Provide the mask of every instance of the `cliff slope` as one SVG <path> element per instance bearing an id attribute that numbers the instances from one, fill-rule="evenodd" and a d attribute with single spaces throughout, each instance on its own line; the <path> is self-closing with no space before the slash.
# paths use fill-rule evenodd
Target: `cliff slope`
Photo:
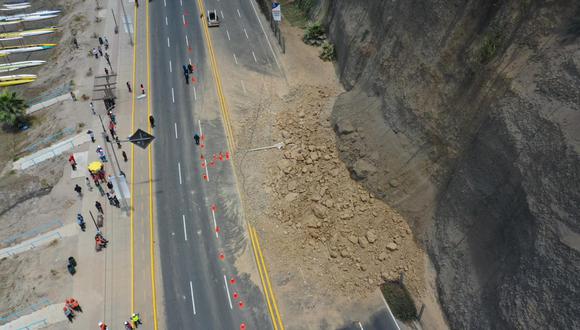
<path id="1" fill-rule="evenodd" d="M 428 250 L 437 270 L 440 299 L 451 327 L 458 329 L 580 329 L 580 310 L 576 305 L 580 297 L 580 144 L 580 34 L 579 3 L 575 1 L 524 1 L 446 0 L 402 1 L 330 1 L 325 18 L 330 38 L 336 45 L 340 78 L 347 90 L 336 102 L 333 117 L 342 157 L 354 177 L 405 215 Z"/>

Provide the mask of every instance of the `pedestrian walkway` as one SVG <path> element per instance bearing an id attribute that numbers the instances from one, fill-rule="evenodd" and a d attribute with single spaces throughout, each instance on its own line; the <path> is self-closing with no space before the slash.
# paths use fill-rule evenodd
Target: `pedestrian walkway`
<path id="1" fill-rule="evenodd" d="M 87 166 L 88 166 L 88 151 L 82 151 L 84 152 L 79 152 L 73 154 L 77 164 L 77 168 L 76 171 L 71 171 L 71 178 L 88 177 L 89 177 L 89 174 Z"/>
<path id="2" fill-rule="evenodd" d="M 26 114 L 28 115 L 52 105 L 53 105 L 59 102 L 68 100 L 72 100 L 72 97 L 69 91 L 68 93 L 37 103 L 32 105 L 26 110 Z"/>
<path id="3" fill-rule="evenodd" d="M 68 322 L 62 310 L 64 303 L 59 303 L 55 304 L 49 305 L 41 309 L 20 317 L 19 318 L 1 326 L 0 325 L 0 330 L 13 330 L 36 329 L 44 327 L 48 325 L 63 322 Z"/>
<path id="4" fill-rule="evenodd" d="M 21 158 L 17 160 L 13 163 L 13 169 L 18 170 L 23 170 L 30 167 L 40 163 L 44 161 L 55 157 L 75 147 L 83 144 L 90 141 L 89 135 L 85 133 L 82 133 L 75 136 L 56 143 L 46 148 L 40 150 L 30 155 Z"/>

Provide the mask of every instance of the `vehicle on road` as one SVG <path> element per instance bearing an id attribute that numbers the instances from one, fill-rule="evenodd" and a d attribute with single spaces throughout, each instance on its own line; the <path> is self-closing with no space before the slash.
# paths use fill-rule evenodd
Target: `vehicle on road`
<path id="1" fill-rule="evenodd" d="M 207 14 L 208 27 L 219 27 L 220 24 L 218 15 L 217 14 L 216 10 L 209 10 Z"/>

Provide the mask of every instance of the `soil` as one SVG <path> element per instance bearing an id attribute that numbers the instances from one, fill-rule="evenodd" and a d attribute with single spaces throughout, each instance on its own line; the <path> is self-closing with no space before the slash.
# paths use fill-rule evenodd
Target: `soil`
<path id="1" fill-rule="evenodd" d="M 337 80 L 333 64 L 322 62 L 318 57 L 318 49 L 306 45 L 301 41 L 302 29 L 284 26 L 287 53 L 280 57 L 286 73 L 285 81 L 263 83 L 258 102 L 246 104 L 236 111 L 247 114 L 242 118 L 235 118 L 239 151 L 284 142 L 284 148 L 253 152 L 238 151 L 237 168 L 242 189 L 244 206 L 247 218 L 259 231 L 283 318 L 288 328 L 317 328 L 342 324 L 339 311 L 356 302 L 362 305 L 374 294 L 382 280 L 398 279 L 403 273 L 405 283 L 415 298 L 424 295 L 425 254 L 415 242 L 407 223 L 398 213 L 367 191 L 350 176 L 349 172 L 338 156 L 337 143 L 330 122 L 331 111 L 336 98 L 343 90 Z"/>

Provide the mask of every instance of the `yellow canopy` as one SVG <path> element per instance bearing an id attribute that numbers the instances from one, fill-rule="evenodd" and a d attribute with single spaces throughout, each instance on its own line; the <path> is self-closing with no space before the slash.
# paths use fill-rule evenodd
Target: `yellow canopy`
<path id="1" fill-rule="evenodd" d="M 98 171 L 102 168 L 103 164 L 102 163 L 98 161 L 93 161 L 95 162 L 90 163 L 88 167 L 89 171 L 93 172 L 97 172 Z"/>

